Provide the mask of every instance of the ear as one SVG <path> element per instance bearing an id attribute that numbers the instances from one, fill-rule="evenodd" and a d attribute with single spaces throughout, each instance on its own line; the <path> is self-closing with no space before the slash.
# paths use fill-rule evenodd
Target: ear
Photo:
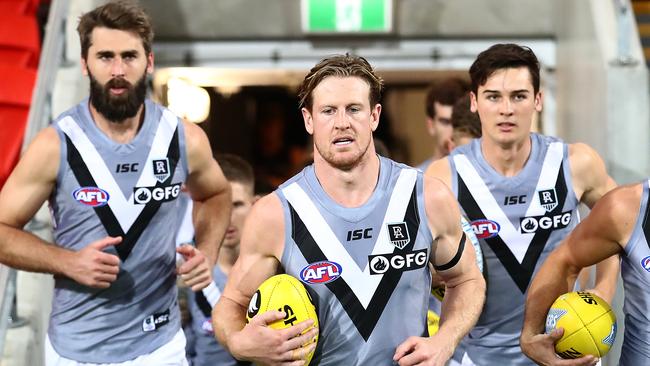
<path id="1" fill-rule="evenodd" d="M 477 98 L 476 94 L 472 91 L 471 93 L 470 91 L 470 109 L 472 113 L 477 113 Z"/>
<path id="2" fill-rule="evenodd" d="M 313 125 L 313 119 L 311 113 L 308 109 L 303 107 L 301 110 L 303 118 L 306 131 L 311 135 L 313 135 L 314 130 Z"/>
<path id="3" fill-rule="evenodd" d="M 82 73 L 84 76 L 88 76 L 88 70 L 87 63 L 83 56 L 82 56 L 80 60 L 80 65 Z"/>
<path id="4" fill-rule="evenodd" d="M 434 122 L 433 119 L 427 116 L 426 119 L 426 125 L 427 131 L 431 137 L 435 136 Z"/>
<path id="5" fill-rule="evenodd" d="M 154 70 L 154 57 L 153 52 L 150 52 L 147 57 L 147 66 L 146 71 L 148 74 L 152 74 Z"/>
<path id="6" fill-rule="evenodd" d="M 382 108 L 381 105 L 380 103 L 376 104 L 371 112 L 371 128 L 373 132 L 378 128 L 381 111 Z"/>
<path id="7" fill-rule="evenodd" d="M 543 101 L 543 94 L 541 90 L 540 90 L 535 97 L 535 109 L 537 112 L 541 112 L 542 111 Z"/>

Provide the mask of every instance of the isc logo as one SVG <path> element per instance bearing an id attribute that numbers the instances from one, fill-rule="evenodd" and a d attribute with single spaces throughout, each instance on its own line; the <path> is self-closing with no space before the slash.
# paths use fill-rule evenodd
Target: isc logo
<path id="1" fill-rule="evenodd" d="M 72 195 L 75 200 L 85 205 L 93 207 L 99 207 L 103 206 L 107 204 L 109 199 L 109 194 L 105 191 L 97 187 L 83 187 L 74 191 Z"/>
<path id="2" fill-rule="evenodd" d="M 484 239 L 491 238 L 499 234 L 500 226 L 497 222 L 491 220 L 483 219 L 481 220 L 476 220 L 471 222 L 471 225 L 475 234 L 478 239 Z"/>
<path id="3" fill-rule="evenodd" d="M 300 273 L 300 276 L 303 282 L 314 284 L 324 284 L 335 280 L 340 277 L 343 268 L 338 263 L 327 261 L 323 261 L 310 264 L 303 268 Z"/>

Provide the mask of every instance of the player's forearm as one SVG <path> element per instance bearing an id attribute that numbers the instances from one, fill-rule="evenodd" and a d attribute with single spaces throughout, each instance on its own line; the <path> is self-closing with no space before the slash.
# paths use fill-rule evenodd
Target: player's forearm
<path id="1" fill-rule="evenodd" d="M 220 300 L 213 309 L 212 314 L 212 318 L 214 333 L 216 338 L 220 344 L 227 348 L 230 353 L 232 353 L 231 346 L 229 342 L 233 333 L 242 329 L 245 324 L 245 318 L 244 316 L 246 309 L 227 297 L 221 296 Z"/>
<path id="2" fill-rule="evenodd" d="M 8 266 L 21 270 L 46 273 L 59 274 L 65 274 L 65 270 L 70 266 L 69 260 L 72 252 L 49 243 L 28 232 L 0 223 L 0 262 Z"/>
<path id="3" fill-rule="evenodd" d="M 477 270 L 478 275 L 471 279 L 452 287 L 446 289 L 442 305 L 442 311 L 440 323 L 439 334 L 454 340 L 456 347 L 460 341 L 471 329 L 476 323 L 482 310 L 485 299 L 485 281 Z"/>
<path id="4" fill-rule="evenodd" d="M 193 222 L 195 230 L 195 239 L 197 248 L 209 259 L 211 264 L 215 265 L 219 249 L 229 223 L 231 206 L 230 190 L 225 190 L 203 201 L 194 201 L 193 212 Z"/>
<path id="5" fill-rule="evenodd" d="M 616 292 L 616 287 L 620 265 L 620 259 L 618 255 L 614 255 L 596 264 L 596 279 L 595 288 L 600 296 L 610 304 Z"/>

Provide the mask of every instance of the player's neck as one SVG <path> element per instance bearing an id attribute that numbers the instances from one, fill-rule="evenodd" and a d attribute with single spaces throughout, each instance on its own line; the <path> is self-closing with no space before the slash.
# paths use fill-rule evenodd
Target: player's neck
<path id="1" fill-rule="evenodd" d="M 230 272 L 239 255 L 238 246 L 234 247 L 226 247 L 222 246 L 219 252 L 217 263 L 224 274 L 228 275 Z"/>
<path id="2" fill-rule="evenodd" d="M 142 104 L 134 117 L 125 119 L 125 120 L 118 123 L 109 121 L 106 117 L 96 110 L 92 103 L 89 103 L 89 107 L 92 118 L 99 129 L 108 137 L 112 140 L 118 143 L 127 143 L 134 139 L 141 126 L 144 115 L 144 109 Z"/>
<path id="3" fill-rule="evenodd" d="M 516 176 L 524 167 L 530 155 L 532 145 L 530 137 L 525 138 L 527 139 L 509 144 L 502 144 L 484 137 L 481 141 L 481 147 L 482 153 L 487 163 L 496 171 L 500 174 L 507 177 Z"/>
<path id="4" fill-rule="evenodd" d="M 314 162 L 315 173 L 318 179 L 325 192 L 336 202 L 345 207 L 358 207 L 364 204 L 370 197 L 374 191 L 379 177 L 380 162 L 378 157 L 375 152 L 369 149 L 361 161 L 350 170 L 343 170 L 331 165 L 320 156 L 315 153 Z"/>

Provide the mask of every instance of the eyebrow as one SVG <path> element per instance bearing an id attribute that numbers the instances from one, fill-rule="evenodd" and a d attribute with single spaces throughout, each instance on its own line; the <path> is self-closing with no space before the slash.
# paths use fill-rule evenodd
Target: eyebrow
<path id="1" fill-rule="evenodd" d="M 519 93 L 530 93 L 530 91 L 526 89 L 519 89 L 511 92 L 512 94 Z M 494 90 L 485 90 L 481 93 L 485 94 L 490 93 L 496 93 L 500 94 L 501 92 L 502 91 Z"/>
<path id="2" fill-rule="evenodd" d="M 116 53 L 112 51 L 107 50 L 97 51 L 96 55 L 100 57 L 114 57 Z M 136 50 L 127 50 L 119 53 L 123 58 L 126 57 L 133 57 L 138 55 L 138 51 Z"/>

